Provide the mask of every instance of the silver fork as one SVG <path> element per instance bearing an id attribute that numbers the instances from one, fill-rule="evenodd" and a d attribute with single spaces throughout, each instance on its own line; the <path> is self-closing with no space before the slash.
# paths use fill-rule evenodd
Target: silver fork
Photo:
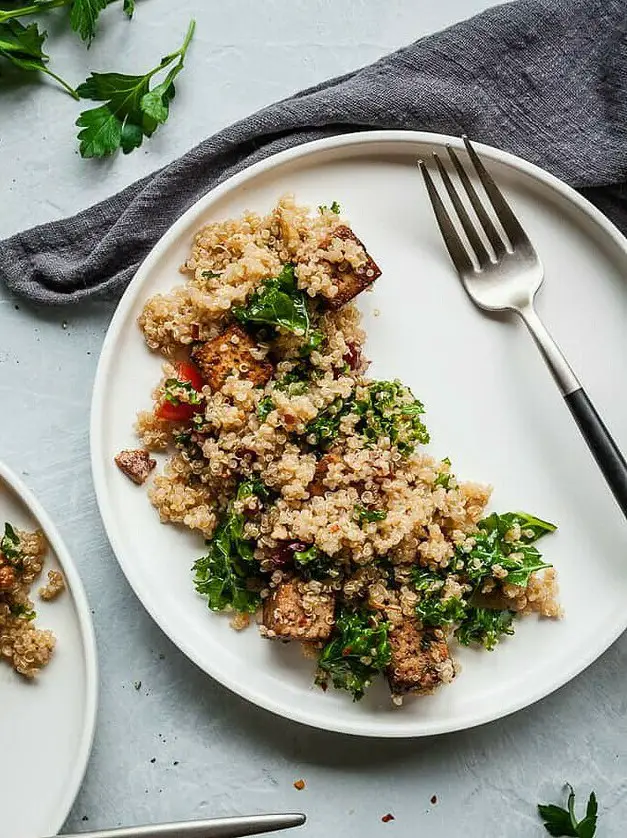
<path id="1" fill-rule="evenodd" d="M 623 456 L 564 356 L 535 311 L 534 298 L 544 278 L 543 266 L 530 240 L 467 137 L 462 136 L 471 163 L 483 187 L 506 237 L 502 236 L 476 191 L 464 166 L 453 148 L 447 144 L 447 151 L 476 216 L 476 221 L 472 219 L 460 197 L 459 193 L 437 153 L 433 156 L 451 203 L 470 246 L 470 250 L 461 238 L 424 162 L 418 161 L 443 239 L 468 295 L 479 308 L 489 311 L 511 310 L 522 318 L 550 370 L 576 422 L 623 513 L 627 517 L 627 465 Z M 477 221 L 490 244 L 492 253 L 486 246 L 478 230 Z"/>

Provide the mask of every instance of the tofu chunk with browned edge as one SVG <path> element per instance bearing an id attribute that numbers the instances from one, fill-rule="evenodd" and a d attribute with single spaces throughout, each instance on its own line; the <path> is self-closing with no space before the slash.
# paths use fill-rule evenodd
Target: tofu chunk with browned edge
<path id="1" fill-rule="evenodd" d="M 391 649 L 391 658 L 387 670 L 387 676 L 391 691 L 395 695 L 410 693 L 427 694 L 432 692 L 440 685 L 452 681 L 455 671 L 444 633 L 438 628 L 420 628 L 411 620 L 406 620 L 390 631 L 389 638 Z"/>
<path id="2" fill-rule="evenodd" d="M 156 465 L 156 461 L 150 457 L 149 452 L 141 448 L 137 450 L 122 450 L 114 459 L 116 464 L 123 473 L 138 485 L 142 485 Z"/>
<path id="3" fill-rule="evenodd" d="M 252 381 L 255 386 L 263 386 L 273 375 L 273 365 L 264 358 L 255 358 L 256 343 L 239 325 L 232 325 L 216 338 L 196 346 L 192 349 L 191 357 L 214 392 L 221 388 L 228 376 L 232 375 Z"/>
<path id="4" fill-rule="evenodd" d="M 326 593 L 308 593 L 307 583 L 294 579 L 282 582 L 264 601 L 263 610 L 263 622 L 265 636 L 282 640 L 319 641 L 329 639 L 334 623 L 335 604 L 333 595 Z"/>
<path id="5" fill-rule="evenodd" d="M 333 278 L 338 290 L 338 294 L 327 302 L 328 307 L 332 309 L 339 309 L 371 284 L 381 275 L 381 271 L 370 255 L 369 255 L 360 239 L 356 236 L 350 228 L 344 225 L 340 225 L 332 232 L 331 237 L 340 239 L 344 241 L 351 240 L 355 242 L 363 248 L 366 256 L 366 263 L 356 270 L 340 271 L 339 266 L 335 269 Z"/>

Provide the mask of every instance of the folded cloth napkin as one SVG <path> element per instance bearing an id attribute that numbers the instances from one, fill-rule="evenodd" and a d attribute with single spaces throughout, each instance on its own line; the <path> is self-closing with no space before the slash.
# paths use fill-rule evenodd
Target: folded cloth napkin
<path id="1" fill-rule="evenodd" d="M 420 129 L 453 135 L 468 134 L 471 138 L 508 150 L 545 168 L 583 192 L 627 233 L 627 5 L 625 0 L 518 0 L 492 9 L 441 32 L 422 39 L 362 69 L 324 83 L 264 109 L 209 138 L 177 160 L 99 204 L 75 216 L 29 230 L 0 243 L 0 275 L 14 292 L 43 304 L 71 303 L 97 294 L 111 296 L 122 292 L 153 245 L 186 208 L 223 180 L 260 159 L 304 142 L 335 134 L 364 129 Z"/>

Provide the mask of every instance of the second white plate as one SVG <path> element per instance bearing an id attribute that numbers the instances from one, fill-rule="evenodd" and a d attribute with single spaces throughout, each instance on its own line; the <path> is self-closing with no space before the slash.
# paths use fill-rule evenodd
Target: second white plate
<path id="1" fill-rule="evenodd" d="M 161 240 L 143 264 L 118 307 L 104 344 L 95 384 L 91 432 L 93 474 L 101 513 L 116 556 L 141 601 L 170 638 L 199 666 L 239 694 L 280 715 L 326 729 L 371 736 L 420 736 L 471 727 L 525 707 L 565 683 L 601 654 L 627 626 L 627 527 L 530 340 L 518 323 L 481 315 L 465 297 L 444 248 L 414 162 L 456 139 L 407 131 L 342 136 L 303 146 L 260 163 L 223 184 L 190 209 Z M 493 510 L 522 509 L 558 523 L 560 532 L 542 542 L 546 557 L 557 566 L 566 616 L 560 623 L 528 619 L 494 653 L 455 650 L 463 670 L 453 684 L 431 697 L 407 701 L 402 708 L 392 706 L 382 684 L 356 705 L 344 694 L 312 687 L 313 665 L 295 649 L 267 642 L 254 629 L 236 634 L 223 616 L 210 613 L 193 589 L 189 566 L 205 549 L 200 538 L 160 524 L 143 491 L 129 483 L 112 464 L 116 451 L 137 445 L 132 429 L 136 409 L 150 407 L 150 393 L 160 374 L 160 359 L 148 351 L 135 321 L 146 298 L 181 281 L 176 271 L 187 255 L 194 231 L 206 222 L 236 215 L 247 207 L 265 213 L 285 191 L 313 207 L 336 200 L 384 272 L 373 292 L 359 298 L 369 336 L 367 349 L 375 378 L 400 377 L 426 405 L 433 453 L 450 457 L 459 477 L 494 484 Z M 538 306 L 619 442 L 627 447 L 627 397 L 617 383 L 627 350 L 627 247 L 624 239 L 600 213 L 557 179 L 513 156 L 485 146 L 478 146 L 539 251 L 547 270 Z"/>

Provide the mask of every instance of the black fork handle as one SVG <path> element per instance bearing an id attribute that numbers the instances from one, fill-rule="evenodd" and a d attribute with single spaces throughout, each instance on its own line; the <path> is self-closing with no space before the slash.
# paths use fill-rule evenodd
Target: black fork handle
<path id="1" fill-rule="evenodd" d="M 564 398 L 577 424 L 624 515 L 627 517 L 627 464 L 621 452 L 583 388 L 579 388 L 567 394 Z"/>

